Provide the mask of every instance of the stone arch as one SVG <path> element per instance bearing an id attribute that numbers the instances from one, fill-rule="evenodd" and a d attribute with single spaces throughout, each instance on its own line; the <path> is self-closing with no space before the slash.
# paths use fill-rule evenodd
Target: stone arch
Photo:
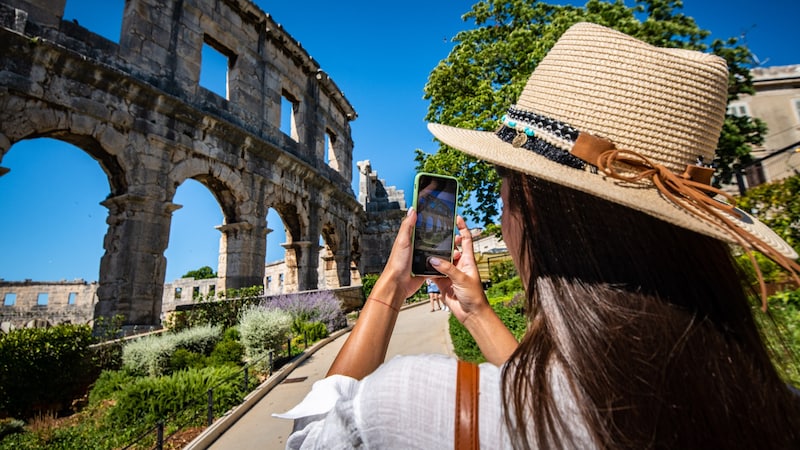
<path id="1" fill-rule="evenodd" d="M 268 207 L 275 210 L 285 230 L 285 237 L 286 241 L 280 244 L 284 249 L 284 263 L 286 271 L 283 283 L 283 289 L 287 292 L 309 289 L 301 273 L 307 266 L 306 262 L 311 243 L 305 238 L 308 228 L 301 214 L 302 210 L 296 203 L 282 202 L 272 204 Z M 270 224 L 274 229 L 275 224 Z"/>
<path id="2" fill-rule="evenodd" d="M 322 286 L 328 289 L 341 287 L 343 280 L 340 279 L 338 269 L 342 262 L 338 255 L 340 247 L 341 234 L 334 223 L 327 221 L 322 224 L 321 229 L 322 247 L 320 250 L 320 277 L 322 281 Z"/>
<path id="3" fill-rule="evenodd" d="M 109 209 L 95 315 L 104 317 L 125 316 L 124 326 L 159 325 L 167 244 L 175 190 L 187 177 L 200 181 L 212 191 L 222 207 L 226 222 L 219 227 L 227 244 L 224 279 L 233 287 L 251 285 L 263 278 L 266 215 L 269 205 L 278 211 L 288 231 L 287 245 L 294 254 L 298 289 L 315 288 L 319 234 L 324 222 L 319 218 L 332 211 L 331 224 L 341 219 L 357 228 L 363 227 L 363 210 L 351 190 L 352 142 L 349 123 L 357 114 L 336 85 L 295 39 L 252 2 L 239 0 L 164 2 L 153 0 L 127 0 L 118 45 L 71 22 L 63 20 L 64 0 L 27 0 L 23 2 L 0 3 L 0 73 L 0 158 L 17 140 L 45 135 L 70 142 L 90 153 L 109 176 L 110 194 L 102 204 Z M 228 100 L 198 86 L 199 53 L 205 39 L 225 43 L 236 63 L 229 82 L 230 96 Z M 281 134 L 279 116 L 280 94 L 289 90 L 299 103 L 297 142 Z M 327 128 L 335 134 L 338 151 L 334 168 L 326 164 L 318 151 Z M 352 238 L 337 239 L 338 253 L 348 253 Z M 149 32 L 156 27 L 173 38 L 163 39 Z"/>
<path id="4" fill-rule="evenodd" d="M 235 223 L 241 221 L 243 217 L 251 215 L 253 211 L 241 211 L 250 205 L 250 195 L 240 175 L 227 167 L 215 165 L 206 158 L 191 157 L 176 164 L 169 172 L 169 179 L 167 195 L 169 200 L 173 199 L 178 187 L 188 179 L 193 179 L 205 185 L 216 199 L 223 212 L 223 216 L 226 223 Z"/>
<path id="5" fill-rule="evenodd" d="M 265 220 L 261 216 L 261 211 L 252 211 L 258 207 L 251 199 L 250 191 L 245 184 L 242 176 L 228 167 L 215 164 L 206 158 L 190 157 L 174 166 L 169 175 L 168 197 L 172 199 L 180 185 L 188 179 L 193 179 L 201 183 L 212 193 L 223 213 L 223 223 L 216 227 L 221 232 L 218 260 L 217 274 L 219 281 L 217 289 L 222 290 L 250 287 L 263 284 L 263 265 L 266 253 L 266 247 L 264 239 L 266 228 Z"/>
<path id="6" fill-rule="evenodd" d="M 114 128 L 104 123 L 97 124 L 90 130 L 74 130 L 70 124 L 88 120 L 84 115 L 61 111 L 57 108 L 49 107 L 38 102 L 32 102 L 24 108 L 25 114 L 12 110 L 4 110 L 0 101 L 0 162 L 15 143 L 25 140 L 40 138 L 50 138 L 69 143 L 79 148 L 96 160 L 107 177 L 110 191 L 109 196 L 119 195 L 127 191 L 128 185 L 124 161 L 120 160 L 115 152 L 119 137 L 115 131 L 107 131 Z M 41 119 L 34 122 L 27 120 L 27 113 Z"/>

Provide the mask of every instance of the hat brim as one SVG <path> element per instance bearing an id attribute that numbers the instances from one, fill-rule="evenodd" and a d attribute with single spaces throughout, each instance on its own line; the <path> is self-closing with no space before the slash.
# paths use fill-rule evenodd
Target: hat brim
<path id="1" fill-rule="evenodd" d="M 720 220 L 709 216 L 706 220 L 701 219 L 687 210 L 695 210 L 691 204 L 678 205 L 668 199 L 651 185 L 625 182 L 596 173 L 576 169 L 557 163 L 524 148 L 515 147 L 501 140 L 492 132 L 463 129 L 440 124 L 428 123 L 428 129 L 437 139 L 447 145 L 479 159 L 587 193 L 606 200 L 632 208 L 669 223 L 730 243 L 738 243 L 724 227 L 712 225 Z M 764 243 L 788 258 L 797 259 L 798 255 L 795 250 L 769 228 L 754 217 L 742 212 L 743 217 L 727 216 L 734 224 L 746 230 Z"/>

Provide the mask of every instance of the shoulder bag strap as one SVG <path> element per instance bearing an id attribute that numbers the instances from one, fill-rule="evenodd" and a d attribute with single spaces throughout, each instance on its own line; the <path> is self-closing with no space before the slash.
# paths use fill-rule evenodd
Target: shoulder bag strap
<path id="1" fill-rule="evenodd" d="M 475 364 L 459 360 L 457 368 L 455 421 L 455 450 L 479 450 L 478 396 L 479 382 L 479 367 Z"/>

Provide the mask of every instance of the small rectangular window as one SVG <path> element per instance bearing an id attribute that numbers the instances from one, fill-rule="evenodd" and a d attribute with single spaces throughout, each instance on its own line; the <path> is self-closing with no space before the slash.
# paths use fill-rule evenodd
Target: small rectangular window
<path id="1" fill-rule="evenodd" d="M 279 274 L 279 286 L 283 286 L 284 280 L 284 276 L 283 274 Z"/>
<path id="2" fill-rule="evenodd" d="M 749 116 L 749 109 L 746 103 L 740 103 L 732 103 L 728 105 L 727 112 L 730 115 L 738 117 L 742 117 Z"/>
<path id="3" fill-rule="evenodd" d="M 44 292 L 40 293 L 38 293 L 37 298 L 37 305 L 40 306 L 47 306 L 48 304 L 48 297 L 49 297 L 48 293 Z"/>
<path id="4" fill-rule="evenodd" d="M 210 284 L 208 293 L 209 297 L 213 298 L 215 295 L 215 285 L 211 285 Z"/>
<path id="5" fill-rule="evenodd" d="M 6 293 L 4 296 L 4 306 L 15 306 L 16 299 L 17 295 L 16 293 Z"/>
<path id="6" fill-rule="evenodd" d="M 117 0 L 107 0 L 100 2 L 89 0 L 68 0 L 65 5 L 63 1 L 61 4 L 64 9 L 63 20 L 68 20 L 76 24 L 102 36 L 107 39 L 116 43 L 120 42 L 120 30 L 124 13 L 125 1 Z"/>
<path id="7" fill-rule="evenodd" d="M 182 292 L 182 288 L 180 287 L 176 287 L 174 293 L 175 291 L 175 296 L 174 294 L 175 299 L 180 299 L 181 297 Z"/>
<path id="8" fill-rule="evenodd" d="M 193 297 L 191 298 L 195 299 L 199 297 L 200 295 L 200 287 L 198 286 L 194 286 L 193 289 Z"/>
<path id="9" fill-rule="evenodd" d="M 231 60 L 226 54 L 220 51 L 221 46 L 207 36 L 206 37 L 201 52 L 201 63 L 199 85 L 230 101 L 229 92 L 229 70 L 231 66 Z"/>
<path id="10" fill-rule="evenodd" d="M 325 135 L 325 161 L 329 166 L 335 170 L 340 170 L 336 149 L 337 136 L 334 132 L 328 129 Z"/>
<path id="11" fill-rule="evenodd" d="M 293 139 L 294 141 L 299 142 L 299 137 L 297 129 L 295 115 L 297 111 L 299 102 L 290 97 L 288 93 L 284 92 L 282 95 L 281 102 L 280 130 L 285 134 Z"/>
<path id="12" fill-rule="evenodd" d="M 271 276 L 267 276 L 266 281 L 266 289 L 269 290 L 271 286 L 272 278 Z"/>
<path id="13" fill-rule="evenodd" d="M 75 292 L 70 292 L 68 296 L 68 305 L 75 305 L 76 303 L 77 293 Z"/>

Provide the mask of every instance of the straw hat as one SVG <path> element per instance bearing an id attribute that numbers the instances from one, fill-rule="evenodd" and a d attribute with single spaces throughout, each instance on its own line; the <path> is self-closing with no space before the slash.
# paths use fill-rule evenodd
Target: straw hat
<path id="1" fill-rule="evenodd" d="M 728 73 L 725 60 L 716 56 L 682 49 L 658 48 L 611 29 L 591 23 L 578 23 L 567 30 L 536 68 L 515 105 L 510 107 L 497 132 L 462 129 L 438 124 L 428 124 L 429 130 L 443 143 L 483 160 L 588 193 L 643 212 L 666 222 L 768 254 L 772 258 L 791 265 L 798 255 L 787 243 L 761 222 L 729 204 L 711 197 L 726 194 L 709 186 L 713 169 L 704 165 L 713 161 L 726 109 Z"/>

